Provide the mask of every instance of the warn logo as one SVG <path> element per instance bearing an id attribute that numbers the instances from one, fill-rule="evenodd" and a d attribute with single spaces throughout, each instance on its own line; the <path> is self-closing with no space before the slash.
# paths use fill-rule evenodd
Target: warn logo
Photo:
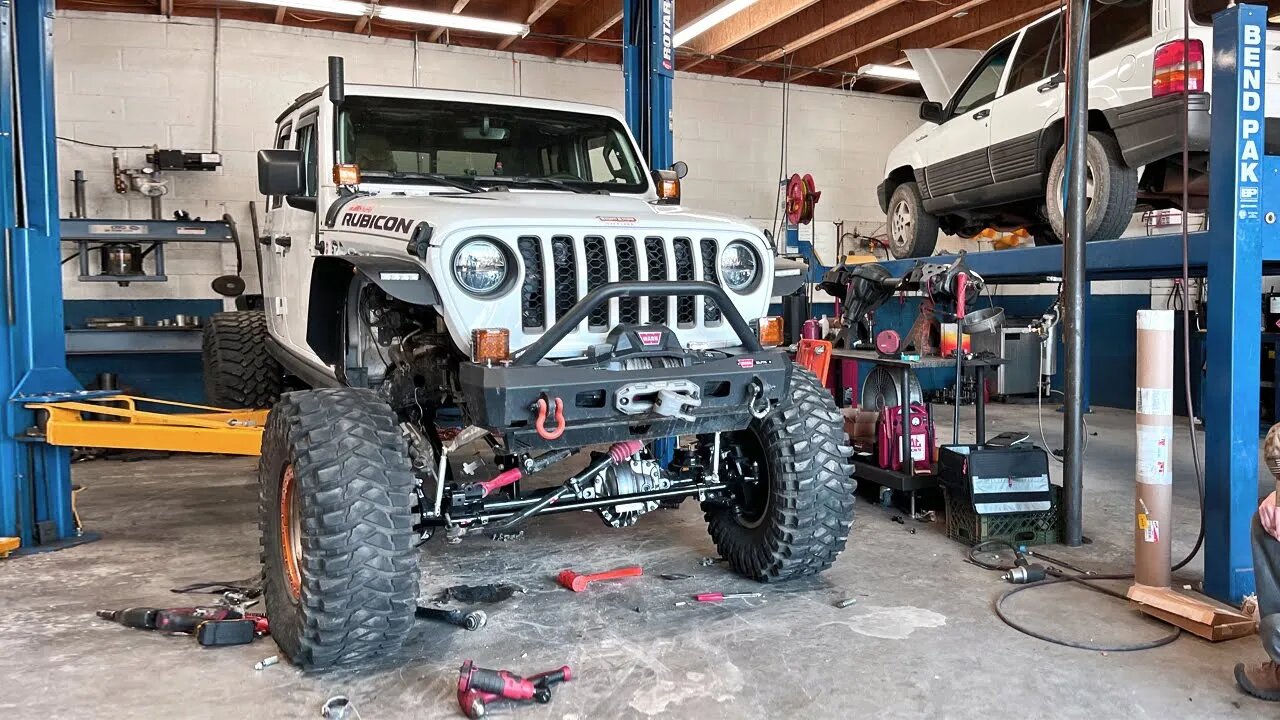
<path id="1" fill-rule="evenodd" d="M 413 224 L 410 219 L 386 215 L 376 215 L 364 213 L 348 212 L 343 214 L 341 225 L 346 227 L 365 228 L 405 234 L 410 232 Z"/>
<path id="2" fill-rule="evenodd" d="M 651 332 L 646 331 L 637 333 L 642 344 L 646 346 L 655 346 L 660 344 L 662 339 L 662 332 L 659 331 Z"/>

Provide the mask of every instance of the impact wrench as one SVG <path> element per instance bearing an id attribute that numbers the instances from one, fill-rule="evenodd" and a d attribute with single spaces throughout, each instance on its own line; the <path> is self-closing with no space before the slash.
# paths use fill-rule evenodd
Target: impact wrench
<path id="1" fill-rule="evenodd" d="M 572 679 L 571 669 L 567 666 L 525 678 L 504 670 L 492 670 L 476 667 L 471 660 L 466 660 L 460 668 L 457 695 L 460 707 L 466 716 L 473 719 L 484 717 L 488 710 L 504 703 L 516 704 L 547 703 L 551 700 L 551 688 L 555 685 Z"/>

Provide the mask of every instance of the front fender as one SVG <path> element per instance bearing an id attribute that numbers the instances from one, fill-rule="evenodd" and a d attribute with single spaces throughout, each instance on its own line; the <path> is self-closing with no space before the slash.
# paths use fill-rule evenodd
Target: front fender
<path id="1" fill-rule="evenodd" d="M 440 301 L 438 292 L 427 270 L 416 259 L 371 255 L 351 255 L 336 259 L 348 263 L 390 296 L 413 305 L 426 306 L 437 305 Z"/>

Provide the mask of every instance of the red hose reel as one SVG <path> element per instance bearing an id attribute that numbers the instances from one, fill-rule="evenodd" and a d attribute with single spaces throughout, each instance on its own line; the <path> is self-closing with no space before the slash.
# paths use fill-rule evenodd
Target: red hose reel
<path id="1" fill-rule="evenodd" d="M 793 174 L 787 184 L 786 189 L 786 221 L 793 225 L 809 224 L 814 218 L 814 211 L 821 194 L 817 189 L 812 174 L 803 175 Z"/>

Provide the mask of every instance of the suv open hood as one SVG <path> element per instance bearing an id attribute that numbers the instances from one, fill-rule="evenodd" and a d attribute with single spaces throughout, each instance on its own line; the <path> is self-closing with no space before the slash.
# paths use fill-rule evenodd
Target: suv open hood
<path id="1" fill-rule="evenodd" d="M 912 49 L 904 51 L 912 68 L 916 70 L 927 99 L 945 105 L 983 54 L 982 50 L 975 50 L 948 48 L 933 48 L 929 49 Z"/>
<path id="2" fill-rule="evenodd" d="M 341 205 L 333 219 L 332 229 L 348 232 L 367 233 L 402 239 L 412 232 L 419 222 L 429 222 L 434 229 L 434 244 L 451 231 L 469 226 L 569 227 L 656 228 L 691 230 L 732 230 L 757 238 L 762 237 L 761 231 L 731 216 L 690 210 L 681 206 L 655 204 L 640 197 L 580 194 L 560 191 L 455 193 L 409 196 L 370 195 L 357 197 Z"/>

